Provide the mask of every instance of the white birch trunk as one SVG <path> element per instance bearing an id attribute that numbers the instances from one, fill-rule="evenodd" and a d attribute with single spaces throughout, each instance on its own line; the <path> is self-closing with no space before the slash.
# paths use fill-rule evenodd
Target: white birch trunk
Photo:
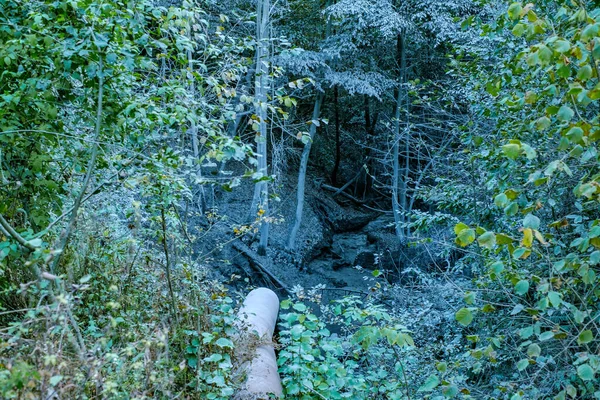
<path id="1" fill-rule="evenodd" d="M 297 203 L 295 220 L 288 239 L 288 250 L 294 250 L 295 248 L 297 234 L 301 225 L 303 212 L 305 189 L 306 175 L 309 157 L 314 137 L 318 126 L 314 123 L 320 118 L 321 107 L 324 97 L 324 93 L 319 93 L 315 101 L 312 119 L 313 123 L 311 124 L 309 132 L 310 140 L 305 145 L 302 154 L 298 176 L 297 195 Z"/>

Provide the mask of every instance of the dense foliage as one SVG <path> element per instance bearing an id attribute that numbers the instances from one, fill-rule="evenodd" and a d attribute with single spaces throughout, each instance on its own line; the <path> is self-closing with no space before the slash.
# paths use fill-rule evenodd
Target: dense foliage
<path id="1" fill-rule="evenodd" d="M 249 349 L 236 348 L 238 300 L 257 282 L 255 274 L 290 297 L 282 300 L 275 345 L 286 399 L 414 399 L 418 398 L 567 399 L 600 398 L 600 298 L 600 172 L 598 168 L 600 77 L 600 9 L 592 2 L 566 1 L 506 4 L 500 1 L 292 0 L 288 1 L 0 0 L 0 397 L 8 399 L 59 398 L 192 398 L 225 399 L 235 397 L 245 378 L 237 367 Z M 321 224 L 333 222 L 317 192 L 323 190 L 352 213 L 359 209 L 389 217 L 390 245 L 379 248 L 365 282 L 369 291 L 327 300 L 325 288 L 282 287 L 259 262 L 232 272 L 229 244 L 238 243 L 268 259 L 300 269 L 328 246 L 314 247 L 307 232 L 305 201 L 321 206 Z M 428 298 L 416 309 L 401 301 L 406 292 L 427 293 L 446 303 L 434 311 Z"/>

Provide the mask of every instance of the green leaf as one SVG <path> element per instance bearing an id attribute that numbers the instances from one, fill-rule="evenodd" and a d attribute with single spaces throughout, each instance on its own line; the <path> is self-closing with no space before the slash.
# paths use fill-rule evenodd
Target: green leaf
<path id="1" fill-rule="evenodd" d="M 592 67 L 590 65 L 586 64 L 579 69 L 577 75 L 578 79 L 585 81 L 589 80 L 592 77 L 593 73 Z"/>
<path id="2" fill-rule="evenodd" d="M 541 353 L 541 349 L 539 345 L 534 343 L 528 346 L 527 353 L 529 357 L 536 357 L 540 355 Z"/>
<path id="3" fill-rule="evenodd" d="M 503 153 L 509 158 L 514 160 L 515 159 L 519 156 L 521 148 L 520 144 L 510 143 L 509 144 L 503 145 L 502 148 Z"/>
<path id="4" fill-rule="evenodd" d="M 574 114 L 574 111 L 569 107 L 564 105 L 562 106 L 561 106 L 557 113 L 557 118 L 562 121 L 567 122 L 568 122 L 573 118 Z"/>
<path id="5" fill-rule="evenodd" d="M 473 229 L 465 229 L 458 234 L 457 238 L 457 242 L 460 246 L 465 247 L 472 243 L 475 239 L 475 230 Z"/>
<path id="6" fill-rule="evenodd" d="M 529 365 L 529 360 L 527 359 L 521 359 L 517 364 L 517 369 L 520 371 L 522 371 L 526 369 Z"/>
<path id="7" fill-rule="evenodd" d="M 520 37 L 524 34 L 526 27 L 526 25 L 521 23 L 518 23 L 513 27 L 512 32 L 515 36 Z"/>
<path id="8" fill-rule="evenodd" d="M 507 205 L 509 200 L 508 199 L 507 195 L 505 193 L 501 193 L 494 197 L 494 203 L 497 207 L 502 208 L 503 208 Z"/>
<path id="9" fill-rule="evenodd" d="M 445 362 L 439 362 L 436 364 L 436 368 L 439 372 L 443 373 L 447 371 L 447 363 Z"/>
<path id="10" fill-rule="evenodd" d="M 515 2 L 510 5 L 507 12 L 508 12 L 509 17 L 513 20 L 515 20 L 519 19 L 523 10 L 521 3 Z"/>
<path id="11" fill-rule="evenodd" d="M 551 61 L 553 53 L 546 45 L 542 44 L 541 43 L 538 47 L 538 52 L 539 58 L 542 63 L 543 64 L 547 64 Z"/>
<path id="12" fill-rule="evenodd" d="M 456 235 L 459 235 L 463 230 L 468 229 L 469 229 L 469 226 L 461 222 L 457 224 L 456 224 L 454 228 L 454 231 Z"/>
<path id="13" fill-rule="evenodd" d="M 530 284 L 529 285 L 529 281 L 525 280 L 521 280 L 515 285 L 514 289 L 516 294 L 517 293 L 519 295 L 523 295 L 528 292 Z"/>
<path id="14" fill-rule="evenodd" d="M 299 312 L 305 312 L 307 308 L 303 303 L 295 303 L 293 306 L 294 309 Z"/>
<path id="15" fill-rule="evenodd" d="M 535 229 L 535 230 L 539 229 L 540 223 L 540 219 L 534 215 L 532 214 L 527 214 L 523 220 L 523 226 L 524 228 L 528 228 Z"/>
<path id="16" fill-rule="evenodd" d="M 594 340 L 594 336 L 591 330 L 583 330 L 579 335 L 577 341 L 580 344 L 586 344 Z"/>
<path id="17" fill-rule="evenodd" d="M 217 346 L 221 347 L 222 348 L 233 348 L 233 342 L 229 339 L 225 338 L 221 337 L 223 338 L 220 338 L 215 342 Z"/>
<path id="18" fill-rule="evenodd" d="M 49 381 L 51 386 L 56 386 L 63 378 L 63 376 L 61 375 L 54 375 L 56 376 L 52 376 Z"/>
<path id="19" fill-rule="evenodd" d="M 447 398 L 452 398 L 456 396 L 458 394 L 459 390 L 457 386 L 452 384 L 453 385 L 444 386 L 442 389 L 442 394 Z"/>
<path id="20" fill-rule="evenodd" d="M 599 31 L 599 27 L 598 24 L 592 24 L 587 26 L 582 30 L 581 35 L 581 40 L 585 42 L 589 41 L 589 40 L 598 35 Z"/>
<path id="21" fill-rule="evenodd" d="M 590 256 L 589 261 L 591 265 L 596 265 L 600 263 L 600 251 L 596 250 Z"/>
<path id="22" fill-rule="evenodd" d="M 536 158 L 537 157 L 537 153 L 535 149 L 527 144 L 523 143 L 522 145 L 522 149 L 525 154 L 527 158 L 527 159 L 532 160 Z"/>
<path id="23" fill-rule="evenodd" d="M 473 315 L 470 309 L 466 308 L 461 308 L 461 309 L 457 311 L 455 315 L 455 319 L 462 325 L 464 326 L 468 326 L 473 320 Z"/>
<path id="24" fill-rule="evenodd" d="M 554 48 L 557 52 L 561 53 L 565 53 L 569 51 L 571 47 L 571 43 L 566 40 L 560 39 L 554 42 Z"/>
<path id="25" fill-rule="evenodd" d="M 550 127 L 551 123 L 551 121 L 548 117 L 544 116 L 536 120 L 535 125 L 536 129 L 542 131 L 540 130 L 544 130 Z"/>
<path id="26" fill-rule="evenodd" d="M 220 354 L 213 354 L 208 357 L 204 358 L 204 360 L 202 361 L 209 362 L 218 362 L 222 360 L 223 358 L 224 357 Z"/>
<path id="27" fill-rule="evenodd" d="M 439 378 L 435 375 L 430 375 L 425 382 L 420 388 L 419 386 L 418 392 L 429 392 L 436 388 L 439 384 Z"/>
<path id="28" fill-rule="evenodd" d="M 576 143 L 581 143 L 584 135 L 584 132 L 582 128 L 578 127 L 572 127 L 567 131 L 566 136 L 571 142 Z"/>
<path id="29" fill-rule="evenodd" d="M 554 338 L 554 332 L 552 331 L 548 331 L 541 333 L 539 336 L 539 340 L 542 341 L 546 341 L 550 339 Z"/>
<path id="30" fill-rule="evenodd" d="M 534 331 L 533 332 L 533 327 L 529 327 L 525 328 L 522 328 L 519 332 L 520 337 L 523 339 L 527 339 L 533 335 Z"/>
<path id="31" fill-rule="evenodd" d="M 548 294 L 548 298 L 550 302 L 554 307 L 558 307 L 563 302 L 559 293 L 554 291 L 550 291 Z"/>
<path id="32" fill-rule="evenodd" d="M 478 241 L 479 245 L 486 248 L 491 249 L 496 245 L 496 237 L 494 233 L 489 231 L 479 236 Z"/>
<path id="33" fill-rule="evenodd" d="M 583 381 L 587 381 L 595 379 L 594 378 L 594 370 L 587 364 L 581 364 L 577 369 L 577 374 Z"/>
<path id="34" fill-rule="evenodd" d="M 505 214 L 509 216 L 513 216 L 517 213 L 519 208 L 517 203 L 515 202 L 511 202 L 508 206 L 504 208 L 504 210 Z"/>

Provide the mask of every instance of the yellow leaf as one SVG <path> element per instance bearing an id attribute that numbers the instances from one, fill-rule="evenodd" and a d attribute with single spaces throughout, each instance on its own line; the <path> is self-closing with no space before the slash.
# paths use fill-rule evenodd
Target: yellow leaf
<path id="1" fill-rule="evenodd" d="M 533 232 L 531 228 L 527 228 L 523 230 L 523 238 L 521 242 L 521 244 L 525 247 L 529 248 L 532 246 L 533 240 Z"/>

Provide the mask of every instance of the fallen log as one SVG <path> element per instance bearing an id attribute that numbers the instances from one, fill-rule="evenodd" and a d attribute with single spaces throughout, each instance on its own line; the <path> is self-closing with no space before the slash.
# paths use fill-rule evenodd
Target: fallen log
<path id="1" fill-rule="evenodd" d="M 281 290 L 285 291 L 288 295 L 292 295 L 291 291 L 285 283 L 283 282 L 266 267 L 262 263 L 258 254 L 254 252 L 247 246 L 242 242 L 236 240 L 233 244 L 233 247 L 246 257 L 250 263 L 251 266 L 264 276 L 266 277 L 276 284 Z"/>
<path id="2" fill-rule="evenodd" d="M 273 336 L 279 309 L 279 298 L 272 290 L 265 288 L 259 288 L 250 292 L 246 298 L 238 314 L 238 320 L 240 333 L 236 340 L 236 349 L 239 349 L 236 359 L 241 360 L 240 371 L 246 378 L 241 390 L 234 396 L 238 400 L 269 399 L 271 394 L 279 398 L 283 397 L 283 390 L 278 369 L 273 340 Z"/>
<path id="3" fill-rule="evenodd" d="M 339 188 L 322 183 L 320 186 L 323 189 L 334 192 L 334 196 L 338 194 L 343 196 L 360 205 L 362 205 L 366 203 L 366 201 L 361 200 L 345 192 L 341 191 L 340 190 Z"/>

